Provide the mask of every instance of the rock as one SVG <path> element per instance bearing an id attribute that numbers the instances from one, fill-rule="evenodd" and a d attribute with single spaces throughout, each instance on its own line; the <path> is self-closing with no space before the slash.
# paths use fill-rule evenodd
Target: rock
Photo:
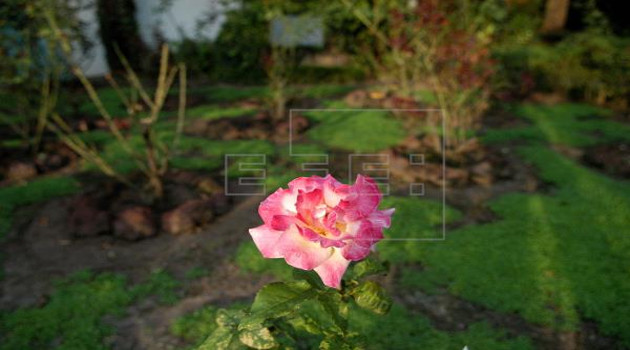
<path id="1" fill-rule="evenodd" d="M 202 193 L 210 195 L 218 193 L 224 193 L 224 189 L 223 186 L 219 185 L 215 180 L 209 177 L 205 177 L 198 181 L 197 185 L 197 189 Z"/>
<path id="2" fill-rule="evenodd" d="M 462 186 L 467 184 L 469 176 L 469 172 L 465 169 L 449 167 L 447 165 L 446 172 L 446 179 L 448 183 L 457 186 Z"/>
<path id="3" fill-rule="evenodd" d="M 259 124 L 254 124 L 250 127 L 240 132 L 239 138 L 246 139 L 254 139 L 265 140 L 269 137 L 269 133 L 266 129 L 266 126 Z M 283 130 L 279 128 L 278 131 Z"/>
<path id="4" fill-rule="evenodd" d="M 170 179 L 175 182 L 182 183 L 194 183 L 199 180 L 199 175 L 195 172 L 178 169 L 179 170 L 174 170 L 168 174 L 169 179 Z"/>
<path id="5" fill-rule="evenodd" d="M 477 184 L 485 187 L 489 187 L 493 183 L 492 164 L 488 161 L 484 161 L 473 166 L 471 170 L 472 181 Z"/>
<path id="6" fill-rule="evenodd" d="M 198 195 L 194 188 L 185 185 L 186 182 L 182 182 L 178 183 L 168 183 L 165 187 L 165 194 L 168 201 L 171 205 L 178 205 L 186 202 L 190 200 L 198 198 Z"/>
<path id="7" fill-rule="evenodd" d="M 238 103 L 238 107 L 248 109 L 255 109 L 260 108 L 260 102 L 254 99 L 248 99 L 250 100 L 245 100 L 241 101 Z"/>
<path id="8" fill-rule="evenodd" d="M 92 237 L 109 233 L 110 231 L 110 224 L 107 211 L 100 209 L 96 200 L 92 197 L 88 195 L 81 195 L 74 198 L 70 204 L 70 213 L 68 217 L 68 222 L 71 234 L 76 237 Z"/>
<path id="9" fill-rule="evenodd" d="M 360 108 L 365 107 L 366 102 L 368 99 L 368 93 L 364 90 L 356 90 L 347 94 L 344 99 L 345 104 L 352 108 Z"/>
<path id="10" fill-rule="evenodd" d="M 37 170 L 34 164 L 27 162 L 18 161 L 10 164 L 6 174 L 6 178 L 11 182 L 23 182 L 29 180 L 37 175 Z"/>
<path id="11" fill-rule="evenodd" d="M 383 107 L 387 108 L 396 109 L 421 109 L 421 106 L 415 99 L 406 97 L 396 96 L 392 96 L 383 101 Z"/>
<path id="12" fill-rule="evenodd" d="M 455 151 L 459 154 L 464 155 L 468 155 L 469 157 L 473 157 L 470 155 L 474 155 L 476 157 L 479 153 L 483 154 L 483 148 L 478 140 L 479 139 L 474 138 L 465 141 L 459 145 L 457 147 Z"/>
<path id="13" fill-rule="evenodd" d="M 309 120 L 301 114 L 294 113 L 291 118 L 291 121 L 288 119 L 278 122 L 273 129 L 273 131 L 271 132 L 273 140 L 277 142 L 288 142 L 289 138 L 289 133 L 291 132 L 294 139 L 298 139 L 302 133 L 309 128 L 310 124 Z"/>
<path id="14" fill-rule="evenodd" d="M 152 212 L 151 208 L 142 206 L 135 206 L 133 207 L 128 207 L 117 214 L 114 223 L 114 235 L 117 237 L 132 241 L 150 237 L 155 235 L 157 233 L 155 225 L 153 221 Z"/>
<path id="15" fill-rule="evenodd" d="M 206 120 L 202 119 L 193 119 L 191 120 L 186 122 L 186 126 L 184 127 L 184 131 L 186 134 L 195 135 L 204 135 L 206 132 L 208 128 L 208 123 Z"/>
<path id="16" fill-rule="evenodd" d="M 374 91 L 370 91 L 369 94 L 368 93 L 370 99 L 379 100 L 384 99 L 387 95 L 386 91 L 383 91 L 378 90 Z"/>
<path id="17" fill-rule="evenodd" d="M 422 143 L 415 135 L 411 135 L 407 137 L 404 140 L 401 145 L 405 150 L 410 151 L 418 151 L 422 149 Z"/>
<path id="18" fill-rule="evenodd" d="M 204 225 L 212 221 L 214 217 L 211 203 L 209 199 L 205 199 L 201 200 L 191 200 L 184 203 L 172 210 L 163 214 L 161 220 L 162 229 L 171 234 L 175 235 L 192 232 L 196 228 Z"/>
<path id="19" fill-rule="evenodd" d="M 420 168 L 418 172 L 419 176 L 419 180 L 422 182 L 430 183 L 436 186 L 442 186 L 442 166 L 443 165 L 439 164 L 428 163 L 423 166 L 419 167 Z"/>
<path id="20" fill-rule="evenodd" d="M 209 201 L 211 208 L 214 213 L 218 215 L 222 215 L 228 212 L 230 208 L 230 200 L 228 196 L 226 196 L 224 192 L 219 192 L 221 193 L 216 193 L 210 196 Z"/>
<path id="21" fill-rule="evenodd" d="M 406 157 L 394 154 L 395 153 L 391 151 L 387 151 L 381 153 L 389 156 L 389 169 L 391 176 L 395 179 L 400 181 L 404 183 L 414 183 L 419 176 L 421 168 L 416 166 L 410 166 L 408 157 Z"/>
<path id="22" fill-rule="evenodd" d="M 232 140 L 241 138 L 242 133 L 237 127 L 232 124 L 233 121 L 228 119 L 219 119 L 208 123 L 205 134 L 208 137 L 212 139 L 223 140 Z"/>
<path id="23" fill-rule="evenodd" d="M 430 133 L 421 138 L 421 145 L 422 149 L 426 149 L 431 151 L 432 153 L 437 154 L 441 154 L 442 152 L 442 141 L 441 139 L 438 135 Z"/>

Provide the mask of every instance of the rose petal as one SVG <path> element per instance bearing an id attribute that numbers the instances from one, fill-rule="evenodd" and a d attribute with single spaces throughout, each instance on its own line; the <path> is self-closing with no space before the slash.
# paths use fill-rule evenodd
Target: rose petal
<path id="1" fill-rule="evenodd" d="M 323 188 L 324 178 L 314 175 L 310 177 L 299 177 L 289 182 L 288 186 L 290 190 L 295 191 L 301 190 L 302 191 L 309 192 L 315 189 L 319 189 Z"/>
<path id="2" fill-rule="evenodd" d="M 346 187 L 340 187 L 343 185 L 336 180 L 329 175 L 328 174 L 327 178 L 333 179 L 325 182 L 323 188 L 324 200 L 326 205 L 332 208 L 337 206 L 342 199 L 347 195 Z"/>
<path id="3" fill-rule="evenodd" d="M 296 211 L 295 205 L 297 196 L 297 194 L 289 190 L 279 189 L 278 190 L 265 199 L 259 206 L 258 213 L 265 223 L 271 225 L 274 216 L 279 215 L 295 215 Z"/>
<path id="4" fill-rule="evenodd" d="M 368 218 L 373 225 L 378 227 L 385 228 L 389 228 L 391 224 L 391 217 L 396 209 L 391 208 L 386 210 L 377 210 L 372 213 Z"/>
<path id="5" fill-rule="evenodd" d="M 283 233 L 281 237 L 277 242 L 277 250 L 285 259 L 288 264 L 294 267 L 306 270 L 311 270 L 329 258 L 332 253 L 333 248 L 324 248 L 317 242 L 312 242 L 304 238 L 300 233 L 295 225 L 292 225 L 288 230 Z"/>
<path id="6" fill-rule="evenodd" d="M 278 231 L 274 230 L 266 225 L 262 225 L 248 230 L 256 246 L 261 253 L 265 258 L 279 258 L 283 256 L 277 249 L 276 245 L 283 233 L 282 231 Z"/>
<path id="7" fill-rule="evenodd" d="M 325 217 L 323 221 L 324 229 L 325 227 L 326 231 L 334 236 L 339 236 L 341 233 L 337 227 L 337 223 L 338 213 L 334 211 L 330 211 Z"/>
<path id="8" fill-rule="evenodd" d="M 272 219 L 270 224 L 269 225 L 272 229 L 280 231 L 284 231 L 288 229 L 291 224 L 295 223 L 298 219 L 294 216 L 282 215 L 275 215 Z"/>
<path id="9" fill-rule="evenodd" d="M 320 277 L 322 281 L 325 285 L 330 287 L 339 289 L 341 285 L 341 281 L 342 277 L 346 270 L 350 262 L 350 261 L 345 259 L 339 251 L 340 250 L 335 249 L 331 257 L 315 268 L 314 270 Z"/>
<path id="10" fill-rule="evenodd" d="M 307 227 L 298 226 L 299 231 L 302 236 L 306 239 L 312 242 L 316 242 L 320 243 L 321 247 L 324 248 L 336 247 L 339 248 L 344 247 L 346 244 L 342 239 L 325 237 L 317 233 L 311 229 Z"/>
<path id="11" fill-rule="evenodd" d="M 342 250 L 342 255 L 349 260 L 356 261 L 364 259 L 370 252 L 370 247 L 383 238 L 382 229 L 373 225 L 370 221 L 364 219 L 359 225 L 351 239 L 346 240 L 346 245 Z"/>
<path id="12" fill-rule="evenodd" d="M 359 220 L 369 215 L 372 211 L 376 210 L 381 199 L 381 194 L 377 185 L 371 178 L 358 175 L 355 184 L 350 187 L 349 194 L 339 203 L 338 207 L 342 209 L 345 213 L 346 218 L 349 220 Z"/>

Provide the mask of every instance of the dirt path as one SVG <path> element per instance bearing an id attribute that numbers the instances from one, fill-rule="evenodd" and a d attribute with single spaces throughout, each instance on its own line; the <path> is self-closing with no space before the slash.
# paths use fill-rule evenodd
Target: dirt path
<path id="1" fill-rule="evenodd" d="M 146 278 L 150 272 L 156 269 L 164 269 L 180 280 L 190 268 L 199 267 L 220 272 L 233 256 L 238 244 L 247 238 L 247 229 L 259 225 L 259 219 L 255 209 L 261 198 L 253 197 L 242 201 L 230 212 L 199 233 L 180 236 L 161 234 L 154 238 L 132 243 L 114 239 L 110 236 L 76 239 L 69 237 L 67 227 L 68 199 L 53 200 L 35 209 L 33 219 L 22 225 L 18 224 L 0 247 L 3 256 L 4 274 L 1 290 L 0 308 L 5 310 L 39 304 L 51 290 L 51 280 L 64 277 L 74 272 L 87 269 L 97 272 L 108 272 L 123 273 L 136 283 Z M 215 289 L 227 295 L 239 294 L 239 284 L 231 284 L 229 275 L 223 277 Z M 32 209 L 19 211 L 16 216 L 32 214 Z"/>

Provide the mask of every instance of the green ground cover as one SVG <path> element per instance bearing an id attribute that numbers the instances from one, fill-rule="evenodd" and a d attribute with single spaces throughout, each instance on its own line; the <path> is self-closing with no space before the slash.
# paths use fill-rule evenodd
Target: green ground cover
<path id="1" fill-rule="evenodd" d="M 506 313 L 516 312 L 531 322 L 565 330 L 575 330 L 583 319 L 595 320 L 604 334 L 620 337 L 626 344 L 630 344 L 630 281 L 626 278 L 630 272 L 630 237 L 627 232 L 630 209 L 630 184 L 626 181 L 616 181 L 581 165 L 551 150 L 544 142 L 581 146 L 628 137 L 623 125 L 605 119 L 605 113 L 592 114 L 596 109 L 575 105 L 563 105 L 555 107 L 526 105 L 518 110 L 532 122 L 525 133 L 516 133 L 512 130 L 496 131 L 494 141 L 520 139 L 525 134 L 538 136 L 525 138 L 534 142 L 519 149 L 522 158 L 536 167 L 542 179 L 554 185 L 550 194 L 510 193 L 493 201 L 488 205 L 500 218 L 490 224 L 467 226 L 450 232 L 445 242 L 426 244 L 409 243 L 397 250 L 382 250 L 391 260 L 416 261 L 424 267 L 422 271 L 408 269 L 403 272 L 402 283 L 409 287 L 419 287 L 431 292 L 440 286 L 455 295 Z M 406 226 L 423 225 L 421 217 L 405 216 Z M 405 230 L 394 225 L 391 235 L 405 234 Z"/>
<path id="2" fill-rule="evenodd" d="M 403 350 L 428 349 L 445 350 L 450 349 L 459 350 L 467 346 L 472 349 L 500 350 L 504 349 L 517 350 L 533 349 L 530 342 L 525 337 L 509 338 L 500 330 L 496 330 L 484 323 L 477 323 L 470 326 L 466 331 L 456 332 L 446 332 L 437 330 L 431 326 L 430 321 L 423 316 L 408 311 L 396 304 L 386 317 L 377 317 L 357 307 L 352 308 L 349 314 L 351 330 L 367 336 L 366 349 L 374 350 L 391 349 Z M 215 319 L 218 308 L 210 305 L 178 318 L 171 326 L 171 332 L 175 335 L 186 340 L 192 344 L 191 348 L 201 343 L 217 326 Z M 305 348 L 317 348 L 321 339 L 305 332 L 301 332 L 299 338 Z M 300 312 L 307 312 L 312 318 L 329 318 L 323 310 L 319 310 L 308 304 L 302 308 Z M 247 307 L 240 303 L 229 306 L 231 310 Z"/>
<path id="3" fill-rule="evenodd" d="M 380 111 L 353 111 L 351 112 L 309 112 L 308 117 L 320 122 L 307 132 L 307 137 L 329 148 L 335 148 L 358 152 L 376 152 L 398 144 L 408 135 L 403 126 L 398 120 L 388 117 L 387 113 Z"/>
<path id="4" fill-rule="evenodd" d="M 560 144 L 574 146 L 587 146 L 598 143 L 630 140 L 630 126 L 616 122 L 610 119 L 611 111 L 585 104 L 565 103 L 551 106 L 531 104 L 514 105 L 505 107 L 511 112 L 527 121 L 530 125 L 516 128 L 488 130 L 481 138 L 486 143 L 499 143 L 509 141 L 547 142 L 553 144 Z"/>
<path id="5" fill-rule="evenodd" d="M 12 219 L 14 210 L 19 207 L 39 202 L 44 202 L 56 197 L 72 194 L 79 190 L 79 185 L 77 181 L 70 177 L 45 177 L 30 182 L 26 184 L 0 188 L 0 237 L 3 237 L 10 229 L 13 221 Z"/>
<path id="6" fill-rule="evenodd" d="M 146 282 L 130 287 L 122 275 L 106 273 L 96 274 L 86 271 L 81 271 L 63 280 L 57 282 L 48 302 L 40 308 L 26 308 L 0 314 L 0 329 L 2 329 L 2 349 L 12 350 L 43 349 L 51 348 L 72 350 L 87 349 L 110 349 L 103 339 L 114 332 L 113 326 L 102 321 L 105 315 L 123 316 L 126 307 L 139 300 L 151 296 L 157 297 L 160 303 L 171 304 L 177 301 L 175 290 L 180 284 L 164 271 L 154 271 Z"/>

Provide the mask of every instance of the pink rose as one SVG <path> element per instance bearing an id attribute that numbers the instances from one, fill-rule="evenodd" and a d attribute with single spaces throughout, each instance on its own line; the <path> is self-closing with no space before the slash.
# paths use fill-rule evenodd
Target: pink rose
<path id="1" fill-rule="evenodd" d="M 344 185 L 329 175 L 324 178 L 317 176 L 297 178 L 289 183 L 289 189 L 279 189 L 263 201 L 259 207 L 259 214 L 264 222 L 261 226 L 249 230 L 256 246 L 265 258 L 284 258 L 289 265 L 304 270 L 315 270 L 326 286 L 340 288 L 341 279 L 350 262 L 364 259 L 370 252 L 373 245 L 383 238 L 383 228 L 389 228 L 394 209 L 381 210 L 377 209 L 382 196 L 375 182 L 369 177 L 358 175 L 354 185 Z"/>

